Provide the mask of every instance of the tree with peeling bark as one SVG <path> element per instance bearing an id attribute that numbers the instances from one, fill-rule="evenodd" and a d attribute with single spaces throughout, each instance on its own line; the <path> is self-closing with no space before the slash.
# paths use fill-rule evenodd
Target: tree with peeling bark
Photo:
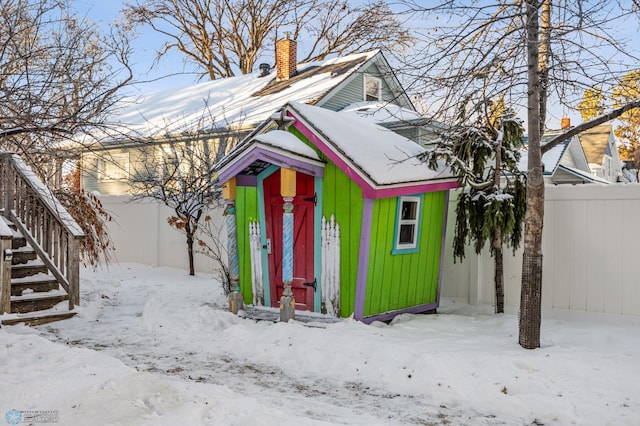
<path id="1" fill-rule="evenodd" d="M 543 252 L 542 239 L 544 211 L 544 189 L 542 153 L 566 139 L 577 129 L 585 130 L 639 106 L 639 101 L 633 101 L 569 131 L 541 147 L 541 141 L 548 115 L 547 103 L 551 99 L 560 106 L 575 107 L 585 89 L 596 84 L 618 82 L 631 65 L 638 63 L 639 50 L 626 42 L 622 32 L 626 25 L 637 29 L 638 4 L 624 5 L 616 1 L 598 0 L 591 2 L 554 2 L 550 0 L 491 1 L 475 2 L 452 0 L 429 6 L 417 1 L 406 0 L 406 12 L 425 23 L 421 32 L 424 49 L 413 56 L 405 58 L 401 77 L 417 82 L 407 88 L 411 92 L 420 92 L 424 99 L 432 99 L 431 113 L 440 120 L 454 120 L 455 116 L 451 113 L 468 94 L 478 90 L 475 81 L 482 79 L 484 92 L 489 100 L 503 95 L 507 105 L 516 110 L 526 110 L 528 139 L 527 192 L 520 312 L 519 342 L 522 347 L 532 349 L 540 346 L 540 338 Z"/>
<path id="2" fill-rule="evenodd" d="M 291 39 L 300 40 L 300 47 L 306 47 L 301 62 L 320 60 L 331 54 L 343 55 L 372 48 L 395 49 L 409 46 L 412 42 L 412 37 L 384 0 L 372 0 L 363 3 L 349 0 L 139 0 L 134 3 L 127 3 L 124 11 L 127 21 L 134 25 L 148 26 L 165 39 L 164 45 L 158 49 L 157 60 L 174 49 L 182 54 L 186 63 L 195 66 L 196 73 L 211 80 L 253 72 L 256 63 L 262 55 L 274 50 L 275 41 L 289 32 Z"/>

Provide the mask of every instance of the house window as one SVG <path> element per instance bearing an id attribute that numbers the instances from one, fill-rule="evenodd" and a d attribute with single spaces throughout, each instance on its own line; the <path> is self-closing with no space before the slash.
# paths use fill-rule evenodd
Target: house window
<path id="1" fill-rule="evenodd" d="M 382 87 L 381 79 L 370 75 L 364 74 L 364 101 L 380 101 L 382 97 L 381 94 L 381 85 Z"/>
<path id="2" fill-rule="evenodd" d="M 129 153 L 121 153 L 117 154 L 106 155 L 103 157 L 98 159 L 97 165 L 98 171 L 98 179 L 101 181 L 106 181 L 125 180 L 129 178 L 129 168 L 130 166 Z"/>
<path id="3" fill-rule="evenodd" d="M 395 254 L 418 252 L 418 244 L 421 212 L 422 196 L 403 196 L 398 199 L 396 222 L 394 250 L 391 253 Z"/>

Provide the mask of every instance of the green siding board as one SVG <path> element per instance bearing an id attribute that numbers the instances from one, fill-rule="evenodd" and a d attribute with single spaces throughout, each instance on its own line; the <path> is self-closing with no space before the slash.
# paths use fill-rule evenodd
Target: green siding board
<path id="1" fill-rule="evenodd" d="M 420 247 L 419 252 L 392 255 L 397 203 L 397 198 L 377 200 L 374 206 L 372 231 L 364 315 L 369 316 L 436 301 L 444 208 L 446 192 L 425 193 L 421 212 Z"/>
<path id="2" fill-rule="evenodd" d="M 243 296 L 244 302 L 248 304 L 253 304 L 251 268 L 250 259 L 249 234 L 249 221 L 258 221 L 257 189 L 254 187 L 237 187 L 236 211 L 241 213 L 236 216 L 240 278 L 240 285 Z"/>
<path id="3" fill-rule="evenodd" d="M 323 183 L 323 202 L 322 211 L 327 220 L 333 215 L 340 226 L 341 236 L 340 248 L 341 252 L 340 271 L 340 315 L 345 318 L 353 313 L 355 298 L 358 264 L 359 246 L 361 230 L 361 221 L 363 209 L 363 202 L 361 189 L 333 163 L 329 162 L 325 167 Z"/>

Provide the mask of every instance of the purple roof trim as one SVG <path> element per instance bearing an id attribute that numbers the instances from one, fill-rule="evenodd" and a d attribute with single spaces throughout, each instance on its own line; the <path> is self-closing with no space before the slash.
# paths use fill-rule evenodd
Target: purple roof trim
<path id="1" fill-rule="evenodd" d="M 365 198 L 362 216 L 361 229 L 358 264 L 354 310 L 354 318 L 358 320 L 363 320 L 367 281 L 367 274 L 371 235 L 371 226 L 373 210 L 374 200 Z"/>
<path id="2" fill-rule="evenodd" d="M 220 173 L 219 178 L 219 182 L 223 183 L 227 181 L 231 178 L 240 174 L 247 167 L 257 160 L 268 162 L 282 167 L 283 166 L 303 173 L 319 177 L 324 177 L 324 170 L 323 166 L 312 164 L 318 162 L 318 160 L 312 160 L 306 161 L 301 158 L 293 158 L 283 154 L 266 149 L 260 146 L 254 145 L 240 155 L 237 161 Z"/>
<path id="3" fill-rule="evenodd" d="M 440 297 L 442 280 L 444 265 L 444 249 L 446 242 L 446 234 L 448 214 L 449 205 L 450 191 L 447 191 L 445 198 L 444 215 L 443 219 L 442 232 L 440 253 L 440 257 L 437 288 L 436 297 L 436 306 L 439 306 Z"/>
<path id="4" fill-rule="evenodd" d="M 388 321 L 401 314 L 408 313 L 416 314 L 421 313 L 432 310 L 437 309 L 438 303 L 436 302 L 412 307 L 388 312 L 381 314 L 367 317 L 360 320 L 367 324 L 369 324 L 375 321 Z"/>
<path id="5" fill-rule="evenodd" d="M 384 187 L 376 189 L 364 178 L 348 163 L 343 159 L 326 143 L 300 119 L 290 112 L 287 114 L 297 119 L 292 125 L 299 131 L 317 148 L 335 164 L 353 181 L 362 189 L 364 197 L 374 199 L 394 197 L 413 194 L 440 191 L 458 187 L 459 185 L 454 177 L 443 181 L 439 181 L 415 183 L 397 184 L 392 187 Z"/>

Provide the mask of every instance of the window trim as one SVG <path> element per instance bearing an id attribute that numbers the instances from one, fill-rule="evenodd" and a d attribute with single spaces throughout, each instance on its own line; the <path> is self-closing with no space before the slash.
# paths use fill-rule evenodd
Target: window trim
<path id="1" fill-rule="evenodd" d="M 364 74 L 363 83 L 363 101 L 378 102 L 382 101 L 382 79 L 369 74 Z M 368 100 L 367 85 L 368 80 L 375 81 L 378 87 L 377 94 L 377 99 L 373 100 Z"/>
<path id="2" fill-rule="evenodd" d="M 98 172 L 97 175 L 99 182 L 112 182 L 127 181 L 130 177 L 130 152 L 121 152 L 119 153 L 114 153 L 108 154 L 108 159 L 99 157 L 96 164 Z M 116 177 L 112 177 L 107 171 L 111 168 L 115 168 L 116 174 L 115 172 Z"/>
<path id="3" fill-rule="evenodd" d="M 417 253 L 419 249 L 420 234 L 422 211 L 422 206 L 424 199 L 423 193 L 422 194 L 414 195 L 401 196 L 397 198 L 396 214 L 395 221 L 394 240 L 392 254 L 402 254 Z M 409 244 L 405 243 L 403 244 L 399 242 L 401 225 L 407 225 L 409 224 L 415 224 L 413 236 L 413 243 Z M 415 219 L 411 219 L 409 220 L 401 218 L 403 202 L 412 201 L 417 203 L 416 214 Z"/>

